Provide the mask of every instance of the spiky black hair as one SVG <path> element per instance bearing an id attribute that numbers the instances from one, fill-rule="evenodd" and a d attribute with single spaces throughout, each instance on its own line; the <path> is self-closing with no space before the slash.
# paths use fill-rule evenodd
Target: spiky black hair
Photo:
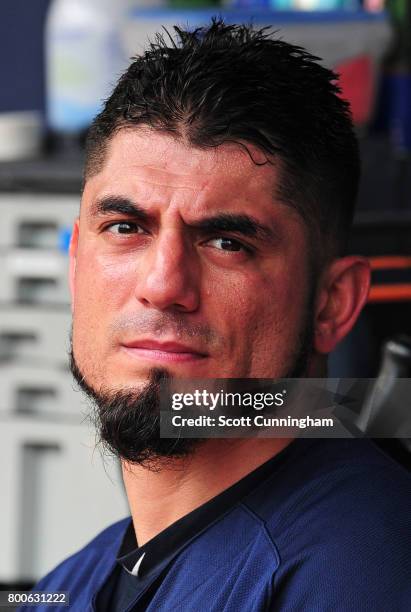
<path id="1" fill-rule="evenodd" d="M 226 25 L 221 19 L 213 19 L 211 25 L 191 31 L 175 27 L 175 35 L 158 35 L 143 54 L 134 58 L 89 130 L 86 150 L 85 181 L 100 170 L 104 161 L 108 142 L 119 129 L 145 125 L 174 136 L 197 148 L 214 147 L 229 141 L 255 145 L 267 155 L 267 163 L 277 163 L 282 171 L 276 196 L 297 209 L 311 230 L 313 251 L 324 260 L 344 253 L 355 206 L 360 170 L 358 147 L 347 102 L 341 99 L 336 74 L 318 63 L 318 59 L 300 47 L 286 43 L 268 28 L 256 30 L 246 25 Z"/>

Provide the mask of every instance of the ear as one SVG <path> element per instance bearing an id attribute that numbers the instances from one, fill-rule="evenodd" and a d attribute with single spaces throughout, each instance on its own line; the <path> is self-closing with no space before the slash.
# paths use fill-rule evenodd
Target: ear
<path id="1" fill-rule="evenodd" d="M 69 248 L 69 287 L 71 296 L 72 312 L 74 308 L 75 288 L 76 263 L 78 245 L 79 233 L 79 218 L 77 218 L 74 223 L 73 230 L 71 236 Z"/>
<path id="2" fill-rule="evenodd" d="M 347 335 L 354 325 L 361 311 L 367 300 L 370 284 L 370 267 L 367 259 L 359 256 L 349 256 L 335 260 L 327 267 L 322 276 L 319 289 L 316 307 L 314 347 L 318 353 L 326 354 L 332 351 L 339 342 Z"/>

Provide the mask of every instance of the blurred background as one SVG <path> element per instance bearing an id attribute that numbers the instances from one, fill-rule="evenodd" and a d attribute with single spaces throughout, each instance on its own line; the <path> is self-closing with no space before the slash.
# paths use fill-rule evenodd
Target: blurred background
<path id="1" fill-rule="evenodd" d="M 344 97 L 349 98 L 362 149 L 363 173 L 350 251 L 369 257 L 373 272 L 373 284 L 368 303 L 355 329 L 330 358 L 330 377 L 411 377 L 411 2 L 404 0 L 185 0 L 1 0 L 0 9 L 0 462 L 1 517 L 0 524 L 0 588 L 28 586 L 110 523 L 128 514 L 118 464 L 94 451 L 94 434 L 85 417 L 89 409 L 71 381 L 67 364 L 70 312 L 67 282 L 67 252 L 72 222 L 78 212 L 84 137 L 87 127 L 130 57 L 144 48 L 152 33 L 175 24 L 195 26 L 207 23 L 212 15 L 222 14 L 228 23 L 253 22 L 258 26 L 273 25 L 285 40 L 302 45 L 340 73 Z M 404 464 L 409 458 L 406 441 L 393 450 Z"/>

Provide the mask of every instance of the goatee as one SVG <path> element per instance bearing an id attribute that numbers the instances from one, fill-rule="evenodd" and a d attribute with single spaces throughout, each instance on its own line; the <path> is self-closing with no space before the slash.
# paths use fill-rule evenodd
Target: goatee
<path id="1" fill-rule="evenodd" d="M 98 433 L 98 442 L 102 448 L 117 457 L 130 463 L 137 464 L 153 470 L 157 470 L 170 460 L 189 456 L 205 440 L 190 438 L 169 439 L 160 437 L 160 385 L 169 379 L 169 373 L 164 369 L 155 368 L 150 371 L 148 382 L 139 390 L 119 390 L 101 389 L 97 391 L 87 383 L 76 362 L 74 355 L 73 348 L 70 349 L 70 368 L 73 376 L 81 388 L 92 401 L 93 407 L 90 417 Z"/>

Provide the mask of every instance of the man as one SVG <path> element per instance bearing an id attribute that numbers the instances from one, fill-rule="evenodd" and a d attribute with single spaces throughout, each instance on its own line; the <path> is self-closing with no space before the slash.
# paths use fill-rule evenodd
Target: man
<path id="1" fill-rule="evenodd" d="M 270 38 L 267 33 L 214 21 L 211 26 L 191 33 L 177 29 L 177 42 L 158 39 L 143 56 L 135 58 L 92 126 L 88 137 L 84 188 L 79 219 L 75 223 L 70 250 L 73 311 L 72 373 L 97 407 L 97 422 L 102 442 L 121 459 L 131 516 L 109 527 L 75 555 L 66 560 L 36 586 L 36 591 L 68 591 L 72 610 L 224 611 L 391 611 L 410 609 L 409 517 L 410 482 L 406 473 L 365 440 L 293 440 L 286 438 L 212 440 L 166 439 L 159 436 L 158 386 L 162 378 L 265 378 L 326 376 L 326 356 L 351 329 L 368 296 L 369 270 L 366 259 L 345 253 L 358 182 L 358 151 L 347 104 L 340 98 L 334 75 L 301 49 Z"/>

